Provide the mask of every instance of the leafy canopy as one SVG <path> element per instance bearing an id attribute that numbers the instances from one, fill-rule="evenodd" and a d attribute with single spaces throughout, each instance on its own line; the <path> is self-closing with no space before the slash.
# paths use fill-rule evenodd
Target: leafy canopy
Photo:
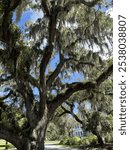
<path id="1" fill-rule="evenodd" d="M 80 0 L 37 0 L 33 1 L 27 0 L 1 0 L 0 3 L 0 96 L 0 105 L 1 121 L 8 120 L 9 124 L 16 123 L 12 124 L 21 132 L 29 126 L 33 128 L 45 113 L 46 107 L 52 116 L 56 109 L 65 101 L 71 97 L 76 91 L 87 90 L 89 92 L 93 89 L 97 88 L 101 83 L 105 81 L 112 72 L 112 18 L 102 9 L 106 10 L 111 7 L 111 2 L 103 0 L 94 0 L 90 1 L 84 0 L 78 1 Z M 43 11 L 43 17 L 38 19 L 34 22 L 29 21 L 25 24 L 25 28 L 24 32 L 19 26 L 18 23 L 23 13 L 31 9 L 33 14 L 37 11 Z M 80 80 L 75 80 L 75 83 L 71 80 L 75 73 L 79 73 Z M 16 16 L 16 20 L 14 20 L 14 16 Z"/>

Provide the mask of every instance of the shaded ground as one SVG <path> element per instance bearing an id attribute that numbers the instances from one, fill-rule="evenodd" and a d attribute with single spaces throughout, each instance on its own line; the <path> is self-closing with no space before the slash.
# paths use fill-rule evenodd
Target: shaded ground
<path id="1" fill-rule="evenodd" d="M 107 144 L 101 147 L 98 146 L 94 147 L 90 147 L 86 148 L 88 147 L 81 148 L 77 148 L 67 147 L 60 145 L 50 144 L 46 144 L 46 150 L 113 150 L 112 144 Z"/>
<path id="2" fill-rule="evenodd" d="M 91 147 L 77 148 L 71 147 L 60 145 L 59 146 L 59 141 L 46 141 L 45 144 L 46 150 L 112 150 L 113 148 L 112 149 L 112 144 L 107 144 L 102 147 L 97 146 L 95 147 Z M 0 150 L 4 150 L 5 148 L 5 141 L 4 140 L 0 140 Z M 15 148 L 11 148 L 13 149 L 7 149 L 10 150 L 18 150 Z M 8 144 L 10 144 L 9 142 Z"/>
<path id="3" fill-rule="evenodd" d="M 0 138 L 0 150 L 5 150 L 6 141 L 5 140 L 1 140 Z M 12 144 L 8 142 L 7 145 L 8 148 L 12 148 L 14 146 Z"/>
<path id="4" fill-rule="evenodd" d="M 94 148 L 86 148 L 82 149 L 69 147 L 57 146 L 59 145 L 46 144 L 46 150 L 113 150 L 108 148 L 110 147 L 104 148 L 103 147 L 101 148 L 102 147 L 98 148 L 100 147 Z M 17 150 L 15 149 L 8 149 L 11 150 Z"/>

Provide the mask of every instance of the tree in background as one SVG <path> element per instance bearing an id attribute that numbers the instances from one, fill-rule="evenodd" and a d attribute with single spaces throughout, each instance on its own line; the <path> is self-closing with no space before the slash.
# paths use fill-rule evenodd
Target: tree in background
<path id="1" fill-rule="evenodd" d="M 112 106 L 112 98 L 113 94 L 112 85 L 112 77 L 109 77 L 109 78 L 96 89 L 95 89 L 89 93 L 81 92 L 83 93 L 77 93 L 72 96 L 69 101 L 66 101 L 61 107 L 62 111 L 56 112 L 59 113 L 59 116 L 63 116 L 65 114 L 71 114 L 76 121 L 80 123 L 83 129 L 83 131 L 89 131 L 93 134 L 97 136 L 98 142 L 101 145 L 105 144 L 105 136 L 108 135 L 111 139 L 109 140 L 112 140 L 112 131 L 113 127 L 112 118 L 113 107 Z M 77 110 L 77 114 L 74 112 L 75 106 L 76 103 L 78 105 Z"/>
<path id="2" fill-rule="evenodd" d="M 0 0 L 0 138 L 4 139 L 10 142 L 20 150 L 44 150 L 44 142 L 46 130 L 49 122 L 52 118 L 56 110 L 60 105 L 71 97 L 74 93 L 85 90 L 88 94 L 92 90 L 96 89 L 111 75 L 113 66 L 112 63 L 107 63 L 106 60 L 111 58 L 109 57 L 112 50 L 112 19 L 106 13 L 104 10 L 108 9 L 111 4 L 103 0 L 93 0 L 89 1 L 85 0 L 37 0 L 33 1 L 27 0 Z M 17 23 L 20 18 L 21 20 L 21 13 L 31 8 L 34 14 L 37 10 L 43 11 L 43 17 L 38 19 L 34 23 L 28 22 L 23 32 Z M 77 71 L 80 76 L 81 80 L 71 80 Z M 95 76 L 91 76 L 91 69 L 99 70 Z M 16 15 L 16 21 L 14 19 Z"/>
<path id="3" fill-rule="evenodd" d="M 64 138 L 64 137 L 68 137 L 72 136 L 72 131 L 74 127 L 74 125 L 78 124 L 77 123 L 73 117 L 71 115 L 67 114 L 64 115 L 59 117 L 59 113 L 60 111 L 58 108 L 57 112 L 59 112 L 55 114 L 52 120 L 48 126 L 47 130 L 46 139 L 51 141 L 52 139 L 52 141 L 56 140 L 60 140 Z"/>

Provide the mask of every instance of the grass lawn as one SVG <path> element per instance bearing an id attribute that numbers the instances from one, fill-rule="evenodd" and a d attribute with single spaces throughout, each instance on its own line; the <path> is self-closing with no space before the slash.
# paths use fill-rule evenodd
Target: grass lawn
<path id="1" fill-rule="evenodd" d="M 4 140 L 0 140 L 0 150 L 4 150 L 5 149 L 6 141 Z M 13 148 L 14 146 L 10 143 L 8 141 L 8 146 L 7 144 L 8 148 Z"/>
<path id="2" fill-rule="evenodd" d="M 45 141 L 45 144 L 50 144 L 55 145 L 59 145 L 60 141 Z"/>

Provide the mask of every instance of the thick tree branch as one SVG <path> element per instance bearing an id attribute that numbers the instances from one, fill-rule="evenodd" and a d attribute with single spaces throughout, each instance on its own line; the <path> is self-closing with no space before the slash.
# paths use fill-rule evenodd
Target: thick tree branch
<path id="1" fill-rule="evenodd" d="M 12 79 L 12 76 L 8 76 L 4 77 L 4 75 L 1 75 L 0 78 L 0 84 L 2 84 L 4 82 L 8 81 Z"/>
<path id="2" fill-rule="evenodd" d="M 74 94 L 74 93 L 78 91 L 84 90 L 87 89 L 85 90 L 90 90 L 95 88 L 96 84 L 92 82 L 80 83 L 80 82 L 73 85 L 64 92 L 66 93 L 62 93 L 56 96 L 53 100 L 54 101 L 52 101 L 48 104 L 51 110 L 54 110 L 59 106 L 65 101 L 69 98 L 70 98 L 70 96 Z"/>
<path id="3" fill-rule="evenodd" d="M 58 95 L 52 100 L 54 101 L 49 102 L 48 105 L 51 110 L 52 111 L 53 111 L 58 107 L 69 98 L 71 98 L 69 97 L 75 93 L 75 92 L 83 90 L 87 90 L 88 92 L 93 89 L 94 89 L 107 79 L 111 74 L 113 70 L 113 65 L 110 65 L 107 70 L 102 73 L 95 81 L 96 82 L 88 82 L 84 83 L 80 82 L 76 82 L 71 84 L 67 84 L 69 85 L 69 87 L 65 92 Z"/>
<path id="4" fill-rule="evenodd" d="M 68 110 L 63 106 L 60 107 L 62 108 L 64 112 L 59 115 L 59 117 L 67 113 L 67 114 L 71 114 L 77 122 L 78 122 L 83 125 L 83 121 L 80 119 L 79 118 L 76 114 L 74 114 L 72 109 L 70 105 L 70 110 Z"/>
<path id="5" fill-rule="evenodd" d="M 60 72 L 65 62 L 66 62 L 65 59 L 62 59 L 59 64 L 58 64 L 56 68 L 53 72 L 49 77 L 47 81 L 47 87 L 50 87 L 53 82 Z"/>
<path id="6" fill-rule="evenodd" d="M 21 148 L 21 144 L 22 138 L 21 137 L 16 134 L 18 133 L 15 133 L 16 129 L 14 129 L 7 127 L 8 126 L 1 123 L 0 126 L 0 139 L 4 139 L 9 142 L 11 143 L 18 148 Z"/>
<path id="7" fill-rule="evenodd" d="M 34 121 L 35 120 L 39 119 L 35 117 L 37 116 L 36 115 L 34 111 L 34 105 L 35 107 L 34 102 L 34 98 L 35 100 L 33 93 L 33 92 L 30 86 L 29 87 L 29 83 L 28 85 L 24 80 L 25 83 L 20 82 L 22 83 L 17 83 L 18 87 L 17 91 L 21 94 L 25 102 L 26 112 L 27 117 L 30 123 L 30 124 L 32 127 L 35 126 Z"/>
<path id="8" fill-rule="evenodd" d="M 46 102 L 46 81 L 45 72 L 48 64 L 51 58 L 53 50 L 53 43 L 55 38 L 56 28 L 57 16 L 57 12 L 55 11 L 55 7 L 52 7 L 51 9 L 51 13 L 49 19 L 49 25 L 48 29 L 49 35 L 48 42 L 48 46 L 45 48 L 44 53 L 40 66 L 40 107 L 39 111 L 40 109 L 40 111 L 41 116 L 44 112 L 44 110 Z"/>
<path id="9" fill-rule="evenodd" d="M 29 82 L 34 86 L 38 88 L 39 88 L 38 80 L 33 77 L 34 76 L 28 75 L 27 75 Z"/>
<path id="10" fill-rule="evenodd" d="M 95 66 L 95 64 L 91 62 L 87 61 L 79 60 L 75 59 L 77 58 L 71 57 L 67 59 L 69 60 L 67 61 L 73 61 L 78 63 L 79 64 L 93 66 L 91 67 Z"/>
<path id="11" fill-rule="evenodd" d="M 113 70 L 113 64 L 109 66 L 107 70 L 102 73 L 97 79 L 96 82 L 98 87 L 102 82 L 103 82 L 112 74 Z"/>
<path id="12" fill-rule="evenodd" d="M 46 16 L 49 17 L 50 15 L 49 9 L 47 5 L 47 0 L 41 0 L 42 10 L 43 8 L 44 13 L 46 13 Z"/>

